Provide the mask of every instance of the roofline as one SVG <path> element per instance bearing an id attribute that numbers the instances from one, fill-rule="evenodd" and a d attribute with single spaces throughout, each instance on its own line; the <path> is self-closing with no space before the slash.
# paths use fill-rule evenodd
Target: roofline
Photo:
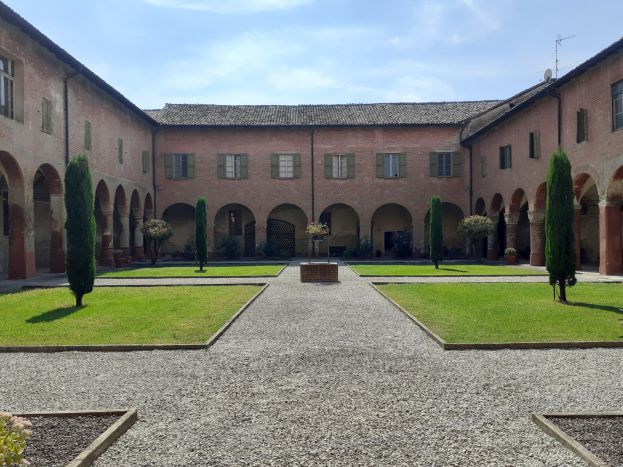
<path id="1" fill-rule="evenodd" d="M 216 124 L 175 124 L 159 123 L 159 129 L 208 129 L 247 128 L 251 129 L 284 128 L 298 128 L 302 129 L 321 128 L 345 128 L 362 127 L 366 128 L 373 127 L 381 127 L 385 128 L 394 127 L 461 127 L 466 123 L 464 121 L 453 123 L 395 123 L 373 124 L 281 124 L 259 124 L 255 125 L 233 124 L 228 125 Z"/>
<path id="2" fill-rule="evenodd" d="M 562 77 L 555 80 L 551 84 L 524 101 L 518 104 L 488 124 L 484 126 L 463 140 L 462 143 L 468 143 L 477 137 L 482 135 L 499 124 L 517 113 L 530 106 L 530 105 L 543 97 L 551 95 L 552 91 L 557 89 L 586 72 L 592 67 L 603 61 L 623 48 L 623 37 L 594 56 L 582 63 Z"/>
<path id="3" fill-rule="evenodd" d="M 0 2 L 0 18 L 21 30 L 42 46 L 47 49 L 60 60 L 75 70 L 75 71 L 94 83 L 102 90 L 137 114 L 140 117 L 148 122 L 151 126 L 158 126 L 159 123 L 91 70 L 46 36 L 30 23 L 1 1 Z"/>

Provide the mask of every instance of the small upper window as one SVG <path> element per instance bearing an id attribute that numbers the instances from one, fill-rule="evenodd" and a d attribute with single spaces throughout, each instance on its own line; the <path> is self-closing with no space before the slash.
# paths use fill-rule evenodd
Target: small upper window
<path id="1" fill-rule="evenodd" d="M 225 155 L 225 178 L 234 179 L 241 179 L 241 155 Z"/>
<path id="2" fill-rule="evenodd" d="M 146 150 L 142 151 L 142 172 L 146 174 L 149 170 L 149 165 L 150 151 Z"/>
<path id="3" fill-rule="evenodd" d="M 42 131 L 49 134 L 52 134 L 52 108 L 51 101 L 43 97 L 42 102 Z"/>
<path id="4" fill-rule="evenodd" d="M 612 86 L 612 110 L 613 126 L 613 130 L 623 128 L 623 80 L 618 82 Z"/>
<path id="5" fill-rule="evenodd" d="M 90 151 L 92 148 L 92 127 L 91 122 L 85 120 L 84 125 L 84 149 Z"/>
<path id="6" fill-rule="evenodd" d="M 117 154 L 119 163 L 123 163 L 123 158 L 124 154 L 123 147 L 123 140 L 122 138 L 118 138 L 117 150 Z"/>
<path id="7" fill-rule="evenodd" d="M 174 173 L 173 178 L 188 178 L 188 154 L 175 154 L 174 163 Z"/>
<path id="8" fill-rule="evenodd" d="M 334 179 L 339 179 L 348 178 L 348 156 L 344 154 L 339 155 L 333 155 L 332 174 Z"/>
<path id="9" fill-rule="evenodd" d="M 0 55 L 0 114 L 10 118 L 14 118 L 14 86 L 15 68 L 14 61 Z"/>
<path id="10" fill-rule="evenodd" d="M 486 177 L 487 175 L 487 158 L 484 156 L 482 156 L 481 159 L 481 177 Z"/>
<path id="11" fill-rule="evenodd" d="M 294 159 L 293 155 L 281 154 L 283 155 L 279 155 L 279 178 L 294 178 Z"/>
<path id="12" fill-rule="evenodd" d="M 500 165 L 500 169 L 510 169 L 512 166 L 512 154 L 511 145 L 507 145 L 505 146 L 501 146 L 499 151 Z"/>
<path id="13" fill-rule="evenodd" d="M 384 178 L 398 178 L 400 175 L 400 167 L 399 154 L 384 154 Z"/>
<path id="14" fill-rule="evenodd" d="M 540 131 L 529 132 L 529 158 L 539 158 L 541 154 L 540 139 Z"/>
<path id="15" fill-rule="evenodd" d="M 576 115 L 577 122 L 576 141 L 578 143 L 588 140 L 588 123 L 587 110 L 580 108 Z"/>
<path id="16" fill-rule="evenodd" d="M 174 154 L 164 154 L 165 177 L 168 179 L 189 179 L 194 178 L 195 167 L 194 154 L 180 153 Z"/>
<path id="17" fill-rule="evenodd" d="M 437 151 L 430 153 L 429 168 L 429 173 L 431 177 L 459 177 L 461 174 L 461 155 L 458 153 L 450 151 Z"/>

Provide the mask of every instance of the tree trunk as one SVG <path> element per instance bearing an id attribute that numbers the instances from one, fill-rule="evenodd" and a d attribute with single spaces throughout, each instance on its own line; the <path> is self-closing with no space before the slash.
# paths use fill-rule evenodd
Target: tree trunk
<path id="1" fill-rule="evenodd" d="M 559 300 L 560 302 L 565 304 L 567 303 L 566 294 L 566 286 L 565 281 L 566 280 L 563 279 L 559 280 Z"/>
<path id="2" fill-rule="evenodd" d="M 203 272 L 203 263 L 204 262 L 200 261 L 200 272 Z"/>
<path id="3" fill-rule="evenodd" d="M 82 294 L 78 294 L 74 297 L 76 298 L 76 307 L 82 307 L 83 305 L 83 296 Z"/>
<path id="4" fill-rule="evenodd" d="M 439 262 L 435 261 L 434 262 L 435 269 L 439 269 L 438 263 Z"/>

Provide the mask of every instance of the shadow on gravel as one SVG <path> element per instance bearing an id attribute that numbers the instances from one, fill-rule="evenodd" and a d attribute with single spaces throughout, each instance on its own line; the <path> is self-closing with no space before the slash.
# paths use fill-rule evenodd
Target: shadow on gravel
<path id="1" fill-rule="evenodd" d="M 62 307 L 47 311 L 37 316 L 32 317 L 26 320 L 27 323 L 32 324 L 42 323 L 55 321 L 66 317 L 70 315 L 79 310 L 84 308 L 84 306 L 80 308 L 73 306 L 69 307 Z"/>

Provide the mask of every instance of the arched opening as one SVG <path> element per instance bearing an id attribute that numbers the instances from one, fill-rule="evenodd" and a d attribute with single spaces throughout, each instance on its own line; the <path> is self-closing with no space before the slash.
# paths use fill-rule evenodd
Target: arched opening
<path id="1" fill-rule="evenodd" d="M 513 193 L 506 218 L 506 246 L 516 249 L 519 257 L 528 259 L 530 255 L 530 226 L 528 216 L 528 199 L 524 190 L 519 188 Z"/>
<path id="2" fill-rule="evenodd" d="M 254 257 L 256 254 L 256 220 L 251 210 L 242 204 L 232 203 L 222 207 L 217 211 L 214 222 L 214 246 L 217 250 L 222 242 L 229 237 L 236 237 L 239 243 L 239 256 Z"/>
<path id="3" fill-rule="evenodd" d="M 267 235 L 267 241 L 278 253 L 282 257 L 305 256 L 308 250 L 308 240 L 305 233 L 305 229 L 307 224 L 307 217 L 301 208 L 292 204 L 281 204 L 273 209 L 268 216 L 266 229 Z"/>
<path id="4" fill-rule="evenodd" d="M 343 257 L 348 250 L 354 251 L 359 245 L 360 230 L 358 214 L 353 208 L 345 204 L 339 203 L 328 206 L 323 210 L 319 218 L 319 221 L 329 226 L 330 234 L 328 241 L 321 242 L 319 248 L 319 255 L 327 256 L 327 248 L 329 248 L 329 255 L 333 257 Z"/>
<path id="5" fill-rule="evenodd" d="M 545 263 L 545 237 L 544 218 L 545 206 L 547 198 L 547 186 L 544 181 L 538 187 L 536 191 L 534 205 L 532 211 L 528 211 L 530 243 L 530 265 L 537 266 L 543 266 Z"/>
<path id="6" fill-rule="evenodd" d="M 576 254 L 579 250 L 579 265 L 583 268 L 587 267 L 592 268 L 598 267 L 600 262 L 600 242 L 599 219 L 599 195 L 595 181 L 589 174 L 580 174 L 574 178 L 574 192 L 576 199 L 579 204 L 579 221 L 576 220 Z"/>
<path id="7" fill-rule="evenodd" d="M 36 171 L 33 182 L 34 220 L 35 259 L 36 267 L 40 269 L 46 269 L 52 272 L 64 272 L 63 233 L 63 224 L 62 215 L 63 211 L 62 184 L 58 172 L 48 164 L 44 164 Z"/>
<path id="8" fill-rule="evenodd" d="M 174 258 L 189 259 L 194 259 L 195 231 L 195 208 L 189 204 L 183 203 L 176 203 L 166 208 L 163 214 L 162 219 L 169 223 L 172 229 L 172 237 L 162 244 L 162 255 L 167 254 Z"/>
<path id="9" fill-rule="evenodd" d="M 379 207 L 372 216 L 372 236 L 373 254 L 378 257 L 383 256 L 394 256 L 398 254 L 396 246 L 397 241 L 402 238 L 412 238 L 413 226 L 412 218 L 409 212 L 404 206 L 394 203 L 390 203 Z"/>
<path id="10" fill-rule="evenodd" d="M 464 217 L 462 209 L 453 203 L 443 202 L 442 205 L 443 257 L 449 259 L 464 257 L 464 245 L 458 234 L 458 226 L 460 222 Z M 424 226 L 425 252 L 425 256 L 428 256 L 430 251 L 430 208 L 425 217 Z"/>
<path id="11" fill-rule="evenodd" d="M 483 198 L 478 198 L 475 204 L 474 213 L 476 215 L 480 215 L 482 216 L 486 214 L 486 206 L 485 202 Z"/>
<path id="12" fill-rule="evenodd" d="M 148 193 L 145 197 L 143 208 L 143 223 L 144 223 L 153 218 L 153 204 L 151 195 Z M 150 252 L 150 247 L 149 240 L 145 236 L 141 234 L 143 242 L 143 248 L 144 252 Z"/>
<path id="13" fill-rule="evenodd" d="M 129 242 L 128 229 L 129 231 L 128 219 L 129 213 L 126 198 L 125 191 L 121 185 L 119 185 L 116 190 L 115 194 L 113 216 L 113 248 L 116 250 L 122 250 L 129 249 Z M 122 255 L 127 256 L 128 252 L 124 251 Z"/>
<path id="14" fill-rule="evenodd" d="M 623 207 L 623 166 L 616 170 L 608 186 L 606 196 L 607 202 L 601 209 L 600 213 L 603 218 L 601 224 L 605 229 L 602 241 L 600 245 L 600 258 L 602 258 L 600 266 L 600 272 L 606 274 L 619 274 L 623 273 L 623 221 L 622 217 Z"/>
<path id="15" fill-rule="evenodd" d="M 34 253 L 26 250 L 26 224 L 24 186 L 24 180 L 22 172 L 16 160 L 8 153 L 0 150 L 0 179 L 2 202 L 2 228 L 0 246 L 0 274 L 11 279 L 21 279 L 31 277 L 36 273 Z"/>
<path id="16" fill-rule="evenodd" d="M 142 225 L 143 215 L 141 207 L 141 202 L 139 194 L 137 190 L 133 190 L 130 202 L 129 225 L 129 246 L 132 259 L 136 260 L 140 260 L 144 259 L 143 243 L 142 238 L 142 233 L 140 230 Z"/>
<path id="17" fill-rule="evenodd" d="M 96 185 L 95 198 L 95 205 L 94 209 L 96 224 L 96 259 L 99 265 L 104 266 L 113 266 L 113 253 L 112 230 L 113 225 L 112 212 L 112 207 L 110 199 L 110 192 L 105 182 L 102 180 Z"/>
<path id="18" fill-rule="evenodd" d="M 494 260 L 503 255 L 506 248 L 506 232 L 505 207 L 503 198 L 501 194 L 496 193 L 493 197 L 491 202 L 489 216 L 495 224 L 495 229 L 493 233 L 489 235 L 487 243 L 488 247 L 487 256 L 489 260 Z"/>

